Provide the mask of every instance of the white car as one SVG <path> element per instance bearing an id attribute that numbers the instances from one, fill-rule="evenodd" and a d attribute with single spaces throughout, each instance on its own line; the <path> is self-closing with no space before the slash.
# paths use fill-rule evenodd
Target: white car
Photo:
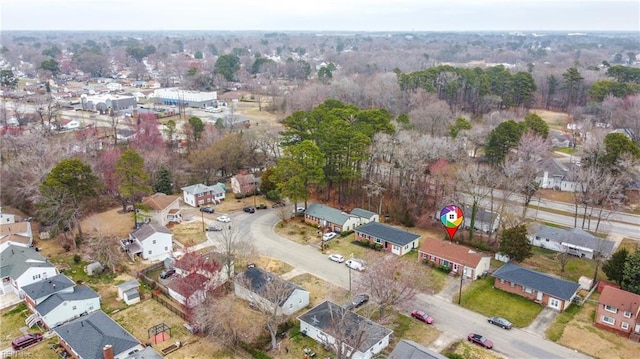
<path id="1" fill-rule="evenodd" d="M 216 218 L 216 220 L 221 222 L 228 223 L 232 220 L 231 219 L 229 216 L 225 215 L 221 215 Z"/>
<path id="2" fill-rule="evenodd" d="M 323 241 L 327 241 L 332 239 L 337 236 L 337 233 L 333 232 L 327 232 L 329 233 L 325 233 L 322 238 Z"/>
<path id="3" fill-rule="evenodd" d="M 346 266 L 352 269 L 360 271 L 364 271 L 365 267 L 364 268 L 364 264 L 361 260 L 357 259 L 350 259 L 345 262 L 345 264 Z"/>
<path id="4" fill-rule="evenodd" d="M 338 263 L 342 263 L 344 261 L 344 257 L 342 255 L 336 254 L 332 254 L 328 256 L 329 259 L 333 261 Z"/>

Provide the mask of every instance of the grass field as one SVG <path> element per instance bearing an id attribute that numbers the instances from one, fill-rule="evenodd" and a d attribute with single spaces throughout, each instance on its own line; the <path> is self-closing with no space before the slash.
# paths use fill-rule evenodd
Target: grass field
<path id="1" fill-rule="evenodd" d="M 533 321 L 542 310 L 542 306 L 520 296 L 502 291 L 493 287 L 494 278 L 488 277 L 483 279 L 479 279 L 470 284 L 462 293 L 461 305 L 466 308 L 482 314 L 488 317 L 495 316 L 503 317 L 512 322 L 515 327 L 526 327 Z M 457 301 L 457 296 L 453 301 Z"/>

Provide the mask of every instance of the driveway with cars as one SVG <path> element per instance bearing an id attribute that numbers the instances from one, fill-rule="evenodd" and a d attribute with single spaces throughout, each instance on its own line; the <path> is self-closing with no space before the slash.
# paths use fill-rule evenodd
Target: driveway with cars
<path id="1" fill-rule="evenodd" d="M 417 308 L 427 311 L 434 319 L 434 325 L 442 334 L 430 347 L 434 350 L 440 351 L 453 342 L 459 340 L 465 340 L 469 332 L 482 334 L 495 343 L 493 351 L 508 358 L 589 358 L 588 356 L 546 340 L 542 337 L 527 330 L 515 328 L 508 331 L 487 322 L 487 317 L 456 305 L 451 300 L 452 295 L 457 288 L 456 281 L 452 280 L 442 294 L 432 295 L 420 292 L 412 302 L 398 304 L 397 309 L 407 314 Z M 252 239 L 260 253 L 283 261 L 291 265 L 299 272 L 307 272 L 342 288 L 349 289 L 349 270 L 345 265 L 332 262 L 327 259 L 328 253 L 322 253 L 314 246 L 300 244 L 289 240 L 275 233 L 273 228 L 279 220 L 274 211 L 259 211 L 254 214 L 240 212 L 232 215 L 232 224 L 243 223 L 238 228 L 240 234 Z M 361 274 L 357 271 L 352 271 L 352 279 Z M 207 236 L 215 236 L 211 232 Z"/>

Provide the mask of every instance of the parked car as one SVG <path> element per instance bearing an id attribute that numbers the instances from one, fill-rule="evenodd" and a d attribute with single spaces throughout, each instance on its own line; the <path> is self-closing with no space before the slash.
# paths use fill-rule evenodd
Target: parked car
<path id="1" fill-rule="evenodd" d="M 303 215 L 305 212 L 305 208 L 303 207 L 297 207 L 297 208 L 293 210 L 293 212 L 294 214 L 300 216 L 298 215 Z"/>
<path id="2" fill-rule="evenodd" d="M 506 319 L 501 317 L 490 317 L 492 318 L 488 318 L 488 322 L 494 325 L 496 325 L 503 328 L 508 330 L 512 328 L 513 324 Z"/>
<path id="3" fill-rule="evenodd" d="M 273 204 L 272 207 L 273 208 L 284 207 L 286 204 L 283 202 L 277 202 Z"/>
<path id="4" fill-rule="evenodd" d="M 411 312 L 411 317 L 412 317 L 427 324 L 432 324 L 434 319 L 430 316 L 424 311 L 419 310 L 415 310 Z"/>
<path id="5" fill-rule="evenodd" d="M 493 342 L 491 341 L 485 337 L 479 334 L 473 333 L 469 333 L 467 338 L 469 342 L 471 342 L 482 346 L 488 349 L 492 349 L 493 347 Z"/>
<path id="6" fill-rule="evenodd" d="M 364 271 L 365 267 L 363 262 L 357 259 L 350 259 L 345 262 L 345 264 L 346 266 L 352 269 L 360 271 Z"/>
<path id="7" fill-rule="evenodd" d="M 200 210 L 202 212 L 209 213 L 211 214 L 215 212 L 214 208 L 213 208 L 209 206 L 204 206 L 206 207 L 201 207 Z"/>
<path id="8" fill-rule="evenodd" d="M 369 295 L 365 294 L 359 294 L 355 296 L 350 304 L 346 306 L 346 309 L 351 310 L 358 308 L 363 305 L 367 303 L 369 300 Z"/>
<path id="9" fill-rule="evenodd" d="M 340 263 L 344 262 L 344 257 L 342 255 L 338 254 L 332 254 L 328 256 L 329 259 L 335 262 Z"/>
<path id="10" fill-rule="evenodd" d="M 211 224 L 206 227 L 206 231 L 221 231 L 223 230 L 222 227 L 219 226 L 215 224 Z"/>
<path id="11" fill-rule="evenodd" d="M 231 221 L 230 217 L 226 215 L 221 215 L 216 218 L 216 220 L 221 222 L 228 223 Z"/>
<path id="12" fill-rule="evenodd" d="M 256 207 L 257 210 L 266 209 L 267 209 L 267 206 L 265 204 L 261 203 L 262 204 L 258 204 Z"/>
<path id="13" fill-rule="evenodd" d="M 327 241 L 332 239 L 337 236 L 337 233 L 333 232 L 328 232 L 323 235 L 322 238 L 323 241 Z"/>
<path id="14" fill-rule="evenodd" d="M 14 350 L 20 350 L 24 348 L 28 347 L 39 342 L 43 340 L 43 338 L 42 334 L 38 333 L 33 333 L 35 334 L 27 334 L 17 338 L 12 341 L 12 346 Z"/>
<path id="15" fill-rule="evenodd" d="M 243 211 L 249 213 L 255 213 L 255 208 L 251 206 L 248 206 L 243 208 Z"/>
<path id="16" fill-rule="evenodd" d="M 173 268 L 168 268 L 170 269 L 163 270 L 160 275 L 160 278 L 165 279 L 169 278 L 170 277 L 176 273 L 176 270 Z"/>

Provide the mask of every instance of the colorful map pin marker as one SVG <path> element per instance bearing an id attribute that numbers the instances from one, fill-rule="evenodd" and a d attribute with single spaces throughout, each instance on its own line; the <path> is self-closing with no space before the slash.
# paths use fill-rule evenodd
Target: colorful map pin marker
<path id="1" fill-rule="evenodd" d="M 449 205 L 441 210 L 440 215 L 440 219 L 451 240 L 453 238 L 458 229 L 463 223 L 464 215 L 461 209 L 454 205 Z"/>

